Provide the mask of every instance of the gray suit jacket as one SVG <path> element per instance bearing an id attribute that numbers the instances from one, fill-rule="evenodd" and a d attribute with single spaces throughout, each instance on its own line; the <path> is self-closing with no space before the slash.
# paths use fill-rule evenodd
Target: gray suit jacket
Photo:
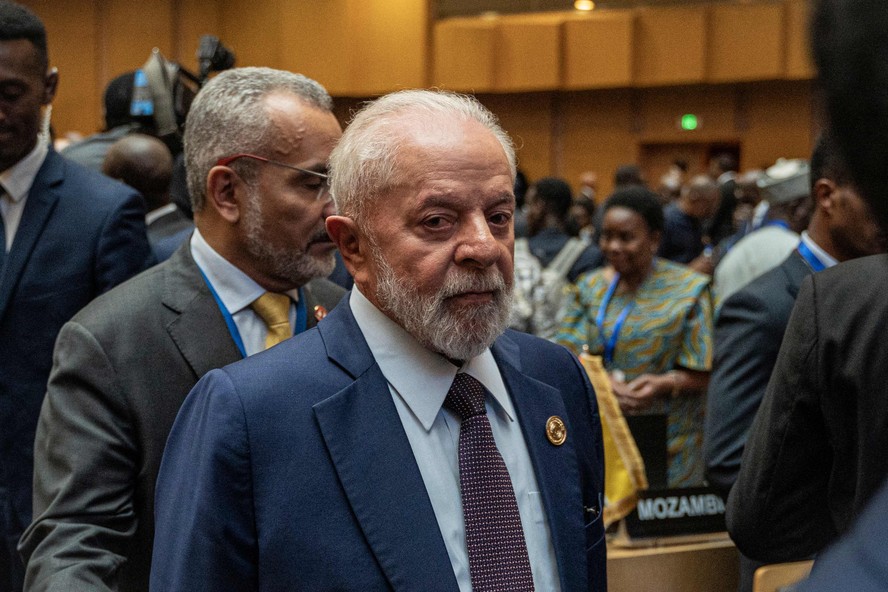
<path id="1" fill-rule="evenodd" d="M 707 480 L 726 496 L 737 477 L 748 433 L 766 390 L 801 283 L 812 271 L 797 251 L 793 251 L 782 264 L 761 276 L 728 298 L 723 304 L 716 321 L 714 337 L 715 343 L 713 369 L 708 389 L 704 436 L 704 450 Z"/>
<path id="2" fill-rule="evenodd" d="M 21 539 L 20 551 L 28 564 L 26 586 L 29 591 L 59 590 L 68 592 L 108 590 L 147 591 L 153 538 L 154 486 L 167 436 L 183 400 L 201 375 L 241 358 L 218 308 L 185 244 L 167 261 L 147 271 L 93 302 L 63 327 L 56 345 L 53 369 L 39 421 L 35 446 L 34 521 Z M 325 280 L 316 280 L 304 288 L 309 312 L 317 303 L 331 309 L 345 291 Z M 315 324 L 314 315 L 309 314 L 309 327 Z"/>

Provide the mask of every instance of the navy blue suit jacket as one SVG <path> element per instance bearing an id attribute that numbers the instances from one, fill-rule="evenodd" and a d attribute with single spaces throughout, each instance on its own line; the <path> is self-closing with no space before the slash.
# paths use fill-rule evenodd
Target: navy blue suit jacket
<path id="1" fill-rule="evenodd" d="M 187 398 L 170 435 L 157 484 L 155 541 L 151 581 L 153 591 L 336 590 L 457 591 L 457 583 L 421 475 L 386 382 L 355 321 L 346 298 L 318 327 L 263 353 L 205 375 Z M 491 348 L 516 408 L 532 459 L 552 534 L 563 591 L 606 590 L 605 547 L 600 511 L 603 474 L 601 435 L 594 394 L 579 363 L 566 349 L 527 335 L 509 331 Z M 544 435 L 547 419 L 556 414 L 567 423 L 567 441 L 558 448 Z"/>
<path id="2" fill-rule="evenodd" d="M 31 494 L 34 434 L 51 367 L 54 341 L 62 325 L 93 298 L 141 271 L 153 261 L 146 236 L 143 201 L 138 193 L 122 184 L 67 160 L 50 150 L 30 189 L 20 223 L 0 277 L 0 425 L 0 532 L 15 539 L 31 521 Z"/>
<path id="3" fill-rule="evenodd" d="M 713 368 L 708 387 L 704 435 L 704 451 L 707 481 L 726 497 L 736 480 L 749 431 L 762 400 L 778 357 L 780 346 L 802 282 L 813 271 L 795 249 L 779 266 L 765 273 L 740 290 L 734 293 L 723 303 L 715 323 Z"/>
<path id="4" fill-rule="evenodd" d="M 888 554 L 885 553 L 883 543 L 888 525 L 888 481 L 869 504 L 852 529 L 821 557 L 816 560 L 812 574 L 807 582 L 798 587 L 798 592 L 832 592 L 838 590 L 846 590 L 852 592 L 884 592 L 888 579 Z"/>

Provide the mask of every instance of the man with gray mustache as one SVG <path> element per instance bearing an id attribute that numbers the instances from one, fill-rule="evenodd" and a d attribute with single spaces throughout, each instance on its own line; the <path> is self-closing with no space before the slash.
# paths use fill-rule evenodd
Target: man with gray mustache
<path id="1" fill-rule="evenodd" d="M 579 363 L 565 348 L 507 329 L 513 276 L 515 149 L 491 113 L 470 97 L 434 91 L 401 91 L 372 102 L 353 119 L 330 158 L 331 186 L 339 214 L 327 217 L 327 227 L 356 283 L 348 298 L 314 329 L 262 354 L 208 374 L 195 386 L 178 416 L 167 445 L 157 487 L 155 555 L 150 585 L 153 591 L 251 590 L 555 591 L 606 590 L 604 533 L 601 520 L 603 473 L 601 433 L 594 393 Z"/>
<path id="2" fill-rule="evenodd" d="M 320 84 L 301 75 L 265 68 L 238 68 L 219 74 L 200 91 L 189 111 L 184 141 L 187 174 L 197 230 L 169 259 L 94 301 L 63 327 L 56 344 L 54 364 L 38 425 L 35 447 L 34 520 L 20 541 L 20 550 L 27 564 L 25 588 L 32 592 L 79 590 L 133 592 L 147 591 L 154 529 L 154 486 L 166 439 L 183 399 L 201 376 L 312 326 L 337 303 L 345 291 L 322 278 L 332 271 L 334 247 L 324 229 L 325 218 L 334 212 L 325 173 L 327 158 L 342 132 L 332 110 L 332 100 Z M 278 302 L 280 318 L 269 323 L 266 302 Z"/>

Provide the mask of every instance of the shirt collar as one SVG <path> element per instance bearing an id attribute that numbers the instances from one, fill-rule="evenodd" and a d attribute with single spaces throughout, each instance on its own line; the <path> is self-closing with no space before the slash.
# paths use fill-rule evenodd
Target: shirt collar
<path id="1" fill-rule="evenodd" d="M 176 211 L 177 207 L 176 203 L 168 203 L 147 213 L 145 220 L 147 226 L 151 224 L 161 217 Z"/>
<path id="2" fill-rule="evenodd" d="M 426 348 L 404 329 L 372 304 L 355 285 L 351 293 L 349 303 L 355 318 L 381 371 L 391 386 L 423 426 L 426 431 L 430 430 L 458 371 L 466 372 L 481 382 L 506 414 L 510 421 L 514 421 L 515 412 L 498 367 L 489 348 L 480 355 L 466 362 L 459 369 L 443 356 Z"/>
<path id="3" fill-rule="evenodd" d="M 803 231 L 801 235 L 801 241 L 809 248 L 816 258 L 828 268 L 838 264 L 838 260 L 833 257 L 819 246 L 810 236 L 807 231 Z"/>
<path id="4" fill-rule="evenodd" d="M 29 154 L 0 174 L 0 184 L 6 191 L 9 199 L 15 202 L 21 201 L 28 193 L 38 172 L 42 165 L 48 152 L 48 142 L 40 135 L 35 146 Z"/>
<path id="5" fill-rule="evenodd" d="M 199 230 L 195 229 L 192 236 L 190 245 L 193 258 L 198 266 L 210 282 L 228 312 L 232 315 L 244 309 L 267 291 L 240 269 L 228 261 L 212 248 L 202 236 Z M 286 292 L 294 301 L 298 301 L 298 288 Z"/>

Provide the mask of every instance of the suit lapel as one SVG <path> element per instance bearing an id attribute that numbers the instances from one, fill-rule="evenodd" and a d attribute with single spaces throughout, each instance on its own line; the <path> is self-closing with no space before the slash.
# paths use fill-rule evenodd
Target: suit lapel
<path id="1" fill-rule="evenodd" d="M 314 407 L 315 415 L 333 464 L 360 526 L 384 573 L 395 590 L 458 590 L 455 578 L 426 489 L 390 393 L 388 384 L 375 362 L 351 313 L 347 293 L 342 301 L 319 327 L 331 360 L 358 378 L 351 385 Z"/>
<path id="2" fill-rule="evenodd" d="M 241 356 L 229 332 L 216 302 L 206 285 L 190 253 L 190 245 L 187 240 L 173 255 L 168 262 L 164 276 L 163 304 L 179 315 L 165 328 L 198 379 L 211 370 L 239 360 Z"/>
<path id="3" fill-rule="evenodd" d="M 494 345 L 493 352 L 513 401 L 534 468 L 536 477 L 542 496 L 559 570 L 562 590 L 580 590 L 588 586 L 587 564 L 584 551 L 585 543 L 583 503 L 575 439 L 571 438 L 571 427 L 567 411 L 560 392 L 552 387 L 531 378 L 521 372 L 516 344 L 504 335 Z M 559 416 L 567 426 L 567 440 L 560 446 L 553 445 L 546 436 L 546 423 L 551 416 Z"/>
<path id="4" fill-rule="evenodd" d="M 787 290 L 793 300 L 796 299 L 802 282 L 806 276 L 814 272 L 796 249 L 790 254 L 783 267 L 787 277 Z"/>
<path id="5" fill-rule="evenodd" d="M 57 204 L 59 196 L 55 188 L 63 181 L 64 163 L 60 157 L 50 150 L 38 172 L 30 189 L 21 219 L 10 251 L 6 257 L 5 265 L 0 278 L 0 317 L 5 312 L 14 290 L 34 249 L 35 245 Z"/>

